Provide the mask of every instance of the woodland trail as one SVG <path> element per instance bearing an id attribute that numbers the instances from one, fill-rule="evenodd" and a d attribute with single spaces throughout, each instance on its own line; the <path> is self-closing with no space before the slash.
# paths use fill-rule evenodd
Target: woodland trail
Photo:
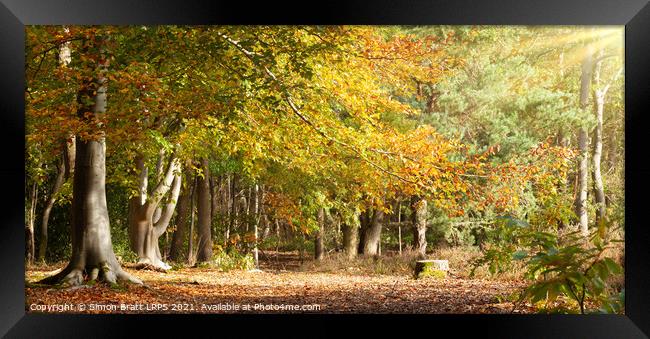
<path id="1" fill-rule="evenodd" d="M 139 277 L 145 282 L 146 286 L 131 285 L 115 288 L 103 285 L 68 290 L 30 286 L 26 288 L 26 312 L 48 311 L 33 309 L 35 305 L 84 304 L 84 310 L 80 311 L 76 306 L 71 309 L 65 309 L 62 313 L 452 313 L 509 313 L 514 305 L 504 298 L 523 286 L 519 282 L 453 278 L 416 280 L 405 276 L 355 274 L 344 272 L 321 272 L 299 271 L 300 263 L 295 255 L 281 254 L 275 257 L 271 255 L 261 262 L 261 271 L 235 271 L 224 272 L 210 268 L 182 268 L 165 273 L 133 269 L 126 264 L 125 269 Z M 27 280 L 32 283 L 58 267 L 36 267 L 27 271 Z"/>

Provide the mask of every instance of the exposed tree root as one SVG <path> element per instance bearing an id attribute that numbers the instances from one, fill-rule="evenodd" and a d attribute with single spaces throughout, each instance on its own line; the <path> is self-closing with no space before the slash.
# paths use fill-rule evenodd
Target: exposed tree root
<path id="1" fill-rule="evenodd" d="M 161 272 L 166 272 L 172 268 L 173 267 L 160 260 L 140 259 L 136 265 L 135 268 L 141 270 L 151 270 Z"/>
<path id="2" fill-rule="evenodd" d="M 37 282 L 37 284 L 54 285 L 66 288 L 70 288 L 82 285 L 86 282 L 105 282 L 111 284 L 116 284 L 119 282 L 124 282 L 138 284 L 144 284 L 141 280 L 131 275 L 118 266 L 112 270 L 109 264 L 104 263 L 97 267 L 87 267 L 86 269 L 76 268 L 68 266 L 55 275 L 45 278 Z"/>
<path id="3" fill-rule="evenodd" d="M 134 268 L 140 270 L 148 270 L 160 272 L 167 272 L 167 270 L 161 267 L 148 263 L 137 263 Z"/>

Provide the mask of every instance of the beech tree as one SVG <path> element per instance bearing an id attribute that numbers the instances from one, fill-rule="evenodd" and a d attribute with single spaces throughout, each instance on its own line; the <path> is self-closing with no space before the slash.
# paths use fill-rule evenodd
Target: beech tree
<path id="1" fill-rule="evenodd" d="M 89 31 L 85 37 L 82 52 L 91 61 L 87 63 L 89 77 L 83 82 L 77 96 L 78 106 L 77 115 L 89 125 L 91 133 L 77 135 L 72 209 L 73 217 L 71 228 L 73 250 L 69 265 L 56 274 L 41 281 L 45 283 L 59 283 L 69 285 L 77 285 L 83 283 L 85 271 L 89 280 L 102 280 L 112 283 L 119 281 L 127 281 L 135 283 L 142 283 L 139 279 L 132 276 L 123 270 L 114 253 L 111 240 L 110 225 L 106 202 L 105 180 L 106 176 L 106 143 L 101 121 L 105 112 L 108 99 L 106 72 L 109 66 L 108 49 L 106 41 L 110 39 L 110 35 L 105 32 L 97 32 Z"/>
<path id="2" fill-rule="evenodd" d="M 132 248 L 139 258 L 138 264 L 145 266 L 150 265 L 158 269 L 166 270 L 172 267 L 163 262 L 159 246 L 159 238 L 166 230 L 172 218 L 180 192 L 182 179 L 180 162 L 176 155 L 172 154 L 164 174 L 158 176 L 159 181 L 149 196 L 148 191 L 148 173 L 143 156 L 136 157 L 136 167 L 140 173 L 139 194 L 131 199 L 129 203 L 129 230 Z M 164 197 L 169 191 L 169 197 L 165 206 L 160 206 Z M 164 155 L 161 151 L 159 163 L 161 171 Z"/>

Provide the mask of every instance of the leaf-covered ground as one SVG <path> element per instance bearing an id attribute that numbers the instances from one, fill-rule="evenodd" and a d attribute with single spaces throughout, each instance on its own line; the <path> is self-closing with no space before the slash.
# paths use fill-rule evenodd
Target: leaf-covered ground
<path id="1" fill-rule="evenodd" d="M 263 263 L 261 271 L 234 271 L 224 272 L 210 268 L 182 268 L 165 273 L 134 269 L 127 264 L 124 268 L 143 280 L 146 286 L 130 285 L 116 287 L 100 284 L 71 289 L 59 289 L 28 284 L 26 288 L 26 308 L 27 312 L 78 313 L 416 313 L 509 313 L 514 305 L 504 298 L 522 287 L 521 282 L 455 278 L 418 280 L 404 276 L 317 272 L 296 270 L 297 265 L 285 262 L 281 264 Z M 33 282 L 47 275 L 58 266 L 42 266 L 28 269 L 27 282 Z"/>

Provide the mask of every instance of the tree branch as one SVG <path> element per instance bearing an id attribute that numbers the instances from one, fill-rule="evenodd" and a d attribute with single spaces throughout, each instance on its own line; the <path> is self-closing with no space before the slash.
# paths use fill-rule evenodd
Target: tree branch
<path id="1" fill-rule="evenodd" d="M 602 90 L 600 90 L 602 96 L 605 96 L 610 87 L 618 78 L 622 73 L 623 71 L 623 67 L 620 67 L 615 75 L 610 80 Z"/>
<path id="2" fill-rule="evenodd" d="M 167 228 L 170 222 L 174 212 L 178 199 L 180 193 L 182 177 L 178 172 L 174 177 L 174 179 L 170 195 L 168 202 L 164 207 L 161 216 L 158 221 L 154 225 L 154 233 L 158 236 L 162 235 Z"/>
<path id="3" fill-rule="evenodd" d="M 149 203 L 150 212 L 153 212 L 162 199 L 162 198 L 169 190 L 171 186 L 174 179 L 175 174 L 180 171 L 180 162 L 175 153 L 173 153 L 170 160 L 169 165 L 165 174 L 162 180 L 158 184 L 152 193 Z"/>

